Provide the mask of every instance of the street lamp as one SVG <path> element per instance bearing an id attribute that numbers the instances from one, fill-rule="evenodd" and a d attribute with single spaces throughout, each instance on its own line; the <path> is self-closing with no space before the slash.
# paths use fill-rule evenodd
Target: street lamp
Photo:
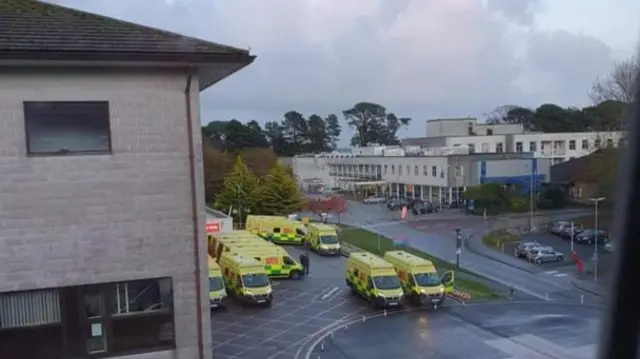
<path id="1" fill-rule="evenodd" d="M 594 260 L 594 281 L 598 281 L 598 260 L 599 262 L 598 253 L 598 206 L 599 202 L 605 200 L 605 197 L 600 197 L 596 198 L 591 198 L 588 200 L 595 203 L 594 225 L 595 233 L 594 244 L 595 242 L 594 248 L 594 252 L 593 256 Z"/>

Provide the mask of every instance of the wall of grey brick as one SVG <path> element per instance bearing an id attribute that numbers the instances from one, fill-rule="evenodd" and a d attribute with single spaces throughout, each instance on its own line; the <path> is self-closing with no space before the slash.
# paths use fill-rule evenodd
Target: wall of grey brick
<path id="1" fill-rule="evenodd" d="M 17 71 L 0 71 L 0 292 L 168 276 L 173 278 L 177 350 L 171 358 L 195 358 L 197 350 L 196 315 L 196 296 L 187 134 L 184 92 L 186 81 L 183 71 L 109 71 L 97 72 L 64 70 L 46 71 L 41 70 Z M 53 157 L 27 157 L 22 101 L 55 101 L 109 100 L 110 104 L 113 155 Z M 200 227 L 200 283 L 206 289 L 206 245 L 204 233 L 205 211 L 199 113 L 198 81 L 192 83 L 193 124 L 195 139 L 198 215 Z M 206 352 L 210 356 L 210 318 L 205 291 L 201 292 Z"/>

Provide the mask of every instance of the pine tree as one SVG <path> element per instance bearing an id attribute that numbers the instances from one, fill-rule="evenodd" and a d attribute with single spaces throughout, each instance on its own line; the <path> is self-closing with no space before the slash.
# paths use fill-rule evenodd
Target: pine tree
<path id="1" fill-rule="evenodd" d="M 304 202 L 298 191 L 297 185 L 284 166 L 277 164 L 271 168 L 265 177 L 264 182 L 259 192 L 258 197 L 262 214 L 267 215 L 286 215 L 298 212 L 303 208 Z"/>
<path id="2" fill-rule="evenodd" d="M 216 197 L 215 207 L 226 213 L 231 208 L 233 209 L 232 213 L 234 219 L 237 223 L 244 224 L 247 214 L 259 212 L 256 199 L 258 188 L 258 181 L 256 177 L 239 155 L 234 165 L 230 172 L 224 178 L 221 190 Z"/>

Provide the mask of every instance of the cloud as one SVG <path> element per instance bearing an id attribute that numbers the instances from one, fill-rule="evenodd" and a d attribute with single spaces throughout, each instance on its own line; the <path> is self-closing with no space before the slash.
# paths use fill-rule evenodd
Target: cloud
<path id="1" fill-rule="evenodd" d="M 548 9 L 543 0 L 347 0 L 337 1 L 315 0 L 174 0 L 162 2 L 158 0 L 51 0 L 53 2 L 239 47 L 249 48 L 259 57 L 254 64 L 204 93 L 202 100 L 203 122 L 236 118 L 243 121 L 255 119 L 261 122 L 280 119 L 284 112 L 294 109 L 304 113 L 338 113 L 359 101 L 379 102 L 398 115 L 413 117 L 412 135 L 423 135 L 424 119 L 451 116 L 478 116 L 501 104 L 539 105 L 540 100 L 565 105 L 582 105 L 588 101 L 586 94 L 593 79 L 608 70 L 613 62 L 610 48 L 599 39 L 561 30 L 546 31 L 536 27 L 536 16 Z"/>

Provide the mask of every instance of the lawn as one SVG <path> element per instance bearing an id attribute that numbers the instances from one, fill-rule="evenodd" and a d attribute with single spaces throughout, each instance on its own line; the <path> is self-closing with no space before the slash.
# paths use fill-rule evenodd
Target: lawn
<path id="1" fill-rule="evenodd" d="M 493 231 L 483 236 L 482 241 L 485 245 L 491 248 L 504 250 L 504 244 L 506 244 L 520 241 L 520 237 L 505 230 L 503 229 L 499 230 Z"/>
<path id="2" fill-rule="evenodd" d="M 454 264 L 428 254 L 410 247 L 402 249 L 408 252 L 431 261 L 441 273 L 445 270 L 455 270 L 459 275 L 456 277 L 454 287 L 458 290 L 471 294 L 471 301 L 482 300 L 495 299 L 500 296 L 492 289 L 478 280 L 476 275 L 469 271 L 464 269 L 456 269 Z M 386 251 L 400 249 L 395 247 L 393 240 L 376 234 L 363 229 L 354 228 L 345 226 L 340 226 L 342 229 L 339 234 L 341 241 L 369 252 L 382 256 Z M 379 250 L 378 249 L 378 240 L 379 242 Z"/>

